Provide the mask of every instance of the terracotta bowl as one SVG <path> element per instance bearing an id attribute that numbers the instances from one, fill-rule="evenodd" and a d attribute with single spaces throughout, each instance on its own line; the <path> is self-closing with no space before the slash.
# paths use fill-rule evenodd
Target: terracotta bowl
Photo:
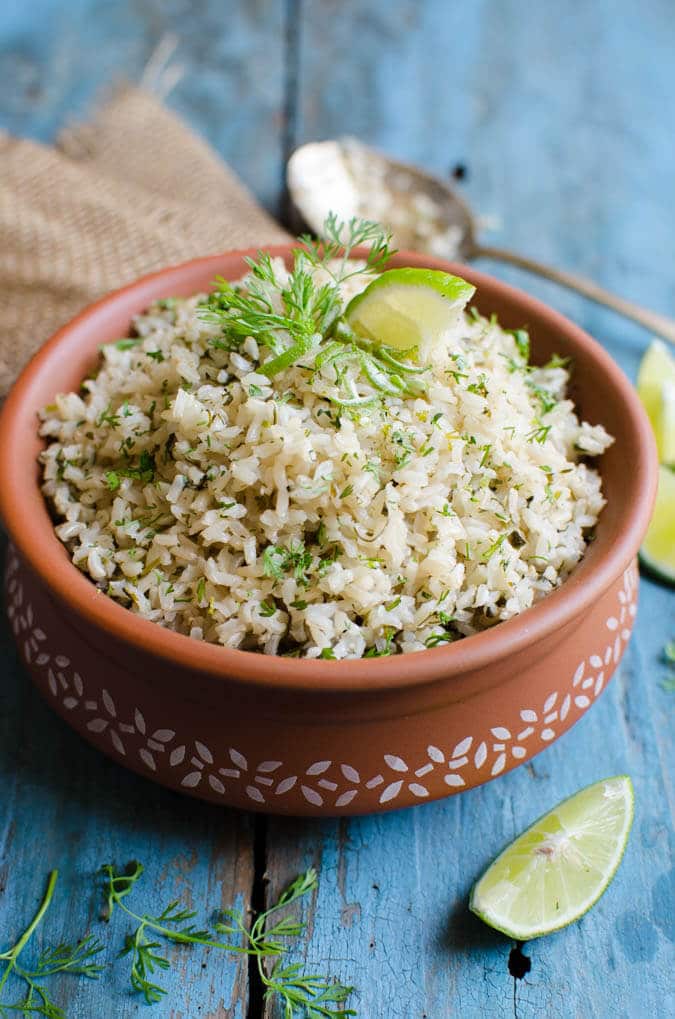
<path id="1" fill-rule="evenodd" d="M 442 797 L 484 783 L 533 757 L 570 727 L 601 694 L 625 651 L 635 616 L 638 580 L 635 556 L 648 523 L 655 489 L 656 457 L 650 428 L 632 387 L 606 352 L 575 325 L 529 296 L 471 268 L 411 253 L 398 254 L 392 264 L 434 267 L 458 273 L 477 284 L 477 305 L 509 327 L 529 325 L 535 362 L 556 352 L 574 357 L 573 397 L 586 420 L 603 423 L 617 440 L 599 462 L 608 503 L 584 560 L 561 588 L 518 617 L 451 646 L 388 658 L 339 662 L 277 658 L 200 643 L 145 621 L 106 597 L 74 567 L 55 533 L 39 489 L 37 411 L 59 392 L 74 389 L 96 361 L 98 345 L 127 333 L 130 318 L 157 298 L 206 290 L 217 273 L 235 279 L 244 272 L 243 251 L 193 261 L 143 278 L 94 304 L 61 330 L 39 351 L 13 388 L 0 420 L 0 509 L 11 540 L 6 579 L 8 612 L 19 652 L 36 685 L 58 713 L 95 746 L 125 766 L 176 790 L 219 803 L 277 813 L 331 815 L 373 812 Z"/>

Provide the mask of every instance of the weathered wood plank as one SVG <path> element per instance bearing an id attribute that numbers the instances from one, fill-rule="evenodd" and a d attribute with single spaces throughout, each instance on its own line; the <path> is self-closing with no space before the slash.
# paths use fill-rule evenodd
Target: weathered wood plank
<path id="1" fill-rule="evenodd" d="M 94 871 L 105 860 L 142 859 L 148 870 L 136 900 L 141 908 L 154 908 L 179 895 L 207 911 L 235 904 L 247 909 L 253 880 L 252 819 L 185 801 L 134 778 L 98 756 L 52 716 L 30 688 L 15 659 L 4 627 L 0 639 L 5 654 L 0 702 L 0 766 L 3 794 L 0 800 L 0 941 L 21 929 L 41 895 L 48 868 L 60 866 L 61 876 L 44 935 L 51 940 L 76 935 L 90 925 L 98 935 L 98 898 L 93 891 Z M 38 0 L 30 6 L 11 1 L 0 10 L 0 127 L 48 142 L 70 119 L 84 117 L 101 90 L 122 79 L 137 81 L 160 39 L 176 36 L 175 62 L 185 69 L 168 102 L 215 146 L 270 208 L 277 204 L 282 172 L 285 2 L 278 0 L 222 4 L 202 0 L 190 5 L 127 1 L 105 6 L 86 0 L 64 7 L 53 0 Z M 246 1016 L 248 996 L 247 963 L 212 954 L 202 971 L 203 952 L 172 951 L 177 967 L 167 976 L 168 998 L 152 1012 L 158 1016 Z M 66 979 L 54 987 L 55 998 L 67 1004 L 68 1016 L 136 1015 L 142 1006 L 128 992 L 125 964 L 120 964 L 98 984 Z M 120 917 L 111 934 L 105 961 L 111 962 L 122 944 L 125 925 Z"/>
<path id="2" fill-rule="evenodd" d="M 120 915 L 109 928 L 99 921 L 102 899 L 96 888 L 96 871 L 103 863 L 141 860 L 147 869 L 131 907 L 154 912 L 179 897 L 208 921 L 215 910 L 234 905 L 247 910 L 253 881 L 253 818 L 182 798 L 128 773 L 94 751 L 52 713 L 40 699 L 16 661 L 3 610 L 0 627 L 3 661 L 0 699 L 0 952 L 5 949 L 31 918 L 44 891 L 48 871 L 58 867 L 60 875 L 52 908 L 27 957 L 33 959 L 39 946 L 79 937 L 89 930 L 107 943 L 102 960 L 111 967 L 99 983 L 67 977 L 50 981 L 54 999 L 65 1006 L 69 1019 L 88 1019 L 114 1015 L 116 1019 L 139 1014 L 140 1001 L 129 992 L 127 960 L 113 963 L 130 927 Z M 157 1019 L 229 1016 L 233 1019 L 246 1019 L 248 986 L 246 961 L 215 952 L 177 948 L 169 953 L 175 965 L 158 980 L 169 990 L 166 1000 L 152 1010 Z"/>
<path id="3" fill-rule="evenodd" d="M 310 920 L 310 935 L 296 958 L 358 986 L 358 1014 L 391 1018 L 510 1015 L 515 999 L 520 1019 L 576 1016 L 595 1017 L 669 1014 L 665 1003 L 672 1002 L 668 961 L 672 956 L 672 877 L 668 873 L 671 825 L 666 790 L 671 781 L 666 762 L 673 760 L 672 736 L 659 740 L 655 719 L 662 693 L 655 688 L 652 670 L 641 670 L 639 641 L 632 644 L 626 666 L 600 702 L 577 727 L 527 766 L 489 785 L 446 801 L 391 815 L 338 822 L 271 822 L 268 838 L 268 872 L 273 896 L 295 872 L 312 863 L 320 870 L 321 886 Z M 533 970 L 517 986 L 507 970 L 511 943 L 483 926 L 467 910 L 468 889 L 484 868 L 507 842 L 562 797 L 603 776 L 626 771 L 634 777 L 637 799 L 636 822 L 625 860 L 609 892 L 585 919 L 566 931 L 526 946 Z M 654 608 L 653 596 L 643 600 L 641 615 Z"/>
<path id="4" fill-rule="evenodd" d="M 298 870 L 312 862 L 321 870 L 321 888 L 310 914 L 309 935 L 296 956 L 359 987 L 358 1014 L 393 1019 L 502 1016 L 598 1017 L 667 1014 L 674 1006 L 667 973 L 672 950 L 672 698 L 659 687 L 661 647 L 675 631 L 675 595 L 664 588 L 644 580 L 637 629 L 621 671 L 601 701 L 576 728 L 527 767 L 455 799 L 390 816 L 338 822 L 271 822 L 267 838 L 271 896 Z M 648 3 L 638 11 L 625 4 L 572 5 L 564 10 L 512 0 L 499 4 L 451 5 L 434 0 L 424 4 L 346 2 L 305 6 L 301 33 L 300 104 L 297 142 L 349 133 L 443 175 L 457 162 L 469 168 L 464 190 L 480 212 L 495 216 L 498 226 L 489 239 L 591 275 L 622 293 L 666 311 L 674 307 L 672 238 L 675 228 L 672 198 L 674 116 L 655 97 L 673 92 L 675 73 L 667 54 L 675 41 L 675 28 L 665 0 Z M 477 922 L 465 909 L 470 885 L 503 845 L 559 799 L 603 775 L 628 771 L 638 794 L 635 826 L 621 871 L 606 898 L 576 927 L 526 947 L 533 969 L 521 982 L 508 973 L 509 943 Z M 640 329 L 547 283 L 495 264 L 490 269 L 560 308 L 600 338 L 633 377 L 647 338 Z"/>
<path id="5" fill-rule="evenodd" d="M 82 0 L 66 4 L 53 0 L 35 0 L 31 5 L 11 0 L 0 9 L 0 128 L 48 142 L 69 121 L 86 116 L 100 93 L 121 80 L 138 82 L 152 54 L 162 39 L 176 42 L 173 64 L 184 72 L 168 99 L 168 104 L 187 119 L 214 146 L 269 209 L 277 208 L 282 175 L 282 143 L 284 102 L 285 0 L 232 0 L 224 5 L 216 0 L 194 0 L 189 5 L 177 2 L 122 0 L 111 5 Z"/>
<path id="6" fill-rule="evenodd" d="M 321 867 L 321 886 L 301 957 L 358 986 L 361 1016 L 441 1019 L 446 1016 L 594 1017 L 668 1014 L 672 895 L 669 891 L 673 752 L 672 699 L 658 687 L 660 648 L 673 629 L 675 598 L 663 588 L 645 583 L 635 637 L 621 673 L 601 702 L 572 732 L 527 768 L 456 799 L 401 814 L 346 822 L 272 822 L 268 835 L 270 895 L 310 861 Z M 521 1 L 463 4 L 329 0 L 320 5 L 289 5 L 301 11 L 298 140 L 352 131 L 404 158 L 420 161 L 441 174 L 459 161 L 468 165 L 467 193 L 481 212 L 498 215 L 502 227 L 489 238 L 594 275 L 603 283 L 666 311 L 675 304 L 672 246 L 673 111 L 659 98 L 673 93 L 673 24 L 668 0 L 650 0 L 637 9 L 626 3 L 533 8 Z M 59 899 L 47 929 L 56 936 L 79 930 L 97 915 L 95 895 L 80 890 L 102 859 L 140 857 L 148 866 L 146 906 L 188 890 L 195 903 L 245 903 L 251 879 L 251 829 L 249 821 L 165 793 L 104 761 L 59 723 L 31 692 L 8 650 L 0 696 L 1 844 L 1 926 L 18 930 L 40 893 L 43 872 L 64 859 Z M 159 37 L 167 30 L 178 33 L 187 74 L 170 101 L 216 144 L 269 206 L 276 202 L 280 165 L 283 99 L 281 59 L 284 3 L 218 5 L 204 0 L 188 8 L 156 1 L 95 6 L 88 0 L 66 7 L 49 0 L 23 5 L 11 1 L 0 12 L 0 77 L 13 85 L 0 96 L 1 126 L 48 139 L 68 114 L 78 114 L 112 73 L 136 77 Z M 471 882 L 502 845 L 543 810 L 584 783 L 615 771 L 630 771 L 636 784 L 639 808 L 627 857 L 610 893 L 580 925 L 528 947 L 534 968 L 517 987 L 507 971 L 509 944 L 472 919 L 464 907 Z M 170 1000 L 149 1015 L 245 1015 L 243 976 L 232 963 L 183 954 Z M 629 372 L 635 370 L 645 336 L 636 328 L 548 284 L 496 266 L 495 270 L 559 307 L 601 337 Z M 62 985 L 70 1016 L 135 1015 L 143 1008 L 129 998 L 118 966 L 111 981 Z"/>
<path id="7" fill-rule="evenodd" d="M 301 38 L 300 105 L 297 142 L 352 133 L 396 156 L 417 163 L 442 176 L 460 163 L 468 169 L 463 188 L 478 212 L 494 220 L 495 229 L 483 235 L 490 240 L 595 277 L 600 282 L 667 312 L 675 303 L 672 245 L 672 141 L 675 113 L 657 97 L 672 94 L 675 29 L 669 0 L 651 0 L 638 8 L 624 2 L 572 3 L 562 11 L 554 5 L 529 5 L 520 0 L 451 5 L 439 0 L 368 3 L 367 11 L 357 0 L 328 0 L 320 5 L 305 5 Z M 483 266 L 555 305 L 597 335 L 638 350 L 645 334 L 638 328 L 549 283 L 512 269 L 483 262 Z"/>

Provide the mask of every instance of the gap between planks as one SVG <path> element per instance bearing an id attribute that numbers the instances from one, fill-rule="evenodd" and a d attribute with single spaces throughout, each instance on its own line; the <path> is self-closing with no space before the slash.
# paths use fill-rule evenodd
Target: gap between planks
<path id="1" fill-rule="evenodd" d="M 298 142 L 299 89 L 300 69 L 300 42 L 303 0 L 285 0 L 283 124 L 281 139 L 281 158 L 278 205 L 282 222 L 289 223 L 290 211 L 286 183 L 286 165 Z M 254 820 L 253 843 L 253 870 L 250 903 L 252 921 L 268 907 L 266 874 L 267 862 L 268 818 L 263 814 L 256 814 Z M 264 986 L 260 977 L 256 956 L 249 956 L 248 971 L 248 999 L 246 1019 L 270 1019 L 272 1006 L 266 1006 L 264 995 Z"/>

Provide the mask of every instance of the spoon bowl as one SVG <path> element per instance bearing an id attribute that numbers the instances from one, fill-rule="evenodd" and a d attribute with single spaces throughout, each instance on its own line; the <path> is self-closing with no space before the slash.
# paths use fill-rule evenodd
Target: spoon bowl
<path id="1" fill-rule="evenodd" d="M 476 222 L 471 209 L 461 196 L 442 180 L 412 165 L 391 159 L 349 136 L 339 140 L 308 143 L 297 149 L 290 158 L 287 171 L 288 187 L 295 210 L 310 229 L 320 237 L 327 214 L 334 212 L 344 221 L 356 216 L 379 221 L 391 229 L 395 243 L 400 248 L 413 249 L 458 260 L 475 257 L 476 247 Z"/>

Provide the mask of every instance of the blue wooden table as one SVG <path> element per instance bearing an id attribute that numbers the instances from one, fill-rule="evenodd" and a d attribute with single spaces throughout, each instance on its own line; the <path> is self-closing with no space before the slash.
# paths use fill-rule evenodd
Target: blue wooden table
<path id="1" fill-rule="evenodd" d="M 653 1017 L 675 1014 L 672 986 L 674 894 L 672 840 L 674 694 L 663 688 L 662 646 L 675 634 L 675 593 L 643 578 L 637 627 L 619 673 L 600 701 L 572 731 L 528 765 L 474 792 L 403 812 L 351 821 L 302 821 L 256 818 L 185 800 L 137 778 L 95 753 L 49 712 L 23 676 L 3 623 L 0 704 L 0 952 L 28 922 L 52 866 L 62 871 L 53 906 L 35 945 L 89 930 L 106 938 L 105 962 L 112 963 L 123 941 L 124 923 L 103 931 L 93 873 L 101 863 L 139 858 L 148 870 L 136 901 L 150 909 L 178 896 L 206 916 L 218 906 L 260 904 L 309 863 L 320 871 L 320 892 L 307 906 L 308 930 L 293 956 L 356 986 L 355 1009 L 366 1019 Z M 440 174 L 463 176 L 461 187 L 490 225 L 489 240 L 589 275 L 608 287 L 665 313 L 675 314 L 675 17 L 671 0 L 597 0 L 593 3 L 534 4 L 521 0 L 381 0 L 311 3 L 300 0 L 116 0 L 5 0 L 0 7 L 0 127 L 48 141 L 69 118 L 84 114 L 100 86 L 123 75 L 136 78 L 161 35 L 175 33 L 185 75 L 168 101 L 230 161 L 270 210 L 280 211 L 284 158 L 299 141 L 349 132 Z M 588 782 L 619 772 L 631 774 L 637 793 L 636 818 L 625 861 L 607 894 L 581 923 L 524 948 L 532 969 L 520 980 L 508 970 L 512 944 L 474 919 L 465 906 L 471 884 L 500 848 L 547 808 Z M 265 1007 L 245 961 L 176 948 L 167 998 L 147 1014 L 164 1017 L 279 1019 L 274 1006 Z M 600 339 L 633 379 L 648 338 L 638 327 L 542 281 L 488 263 L 486 267 L 556 306 Z M 99 982 L 63 977 L 53 992 L 74 1019 L 136 1016 L 146 1007 L 128 992 L 125 964 L 116 963 Z"/>

